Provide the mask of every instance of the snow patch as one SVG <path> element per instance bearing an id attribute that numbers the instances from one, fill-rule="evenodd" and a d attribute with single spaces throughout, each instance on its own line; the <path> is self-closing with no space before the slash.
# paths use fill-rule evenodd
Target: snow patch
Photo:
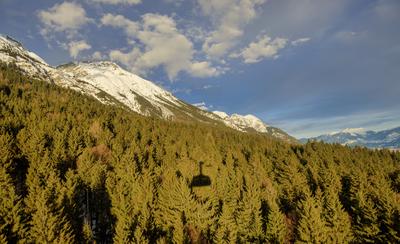
<path id="1" fill-rule="evenodd" d="M 341 131 L 342 133 L 357 134 L 364 134 L 366 132 L 364 128 L 347 128 Z"/>
<path id="2" fill-rule="evenodd" d="M 328 135 L 335 136 L 333 135 L 338 135 L 344 133 L 345 133 L 349 134 L 353 136 L 362 135 L 366 134 L 366 130 L 363 128 L 346 128 L 340 131 L 337 131 L 329 133 Z"/>
<path id="3" fill-rule="evenodd" d="M 230 116 L 226 113 L 221 111 L 214 111 L 212 112 L 221 118 L 224 119 Z"/>
<path id="4" fill-rule="evenodd" d="M 205 102 L 201 102 L 192 104 L 194 106 L 202 110 L 207 111 L 208 111 L 208 108 Z"/>

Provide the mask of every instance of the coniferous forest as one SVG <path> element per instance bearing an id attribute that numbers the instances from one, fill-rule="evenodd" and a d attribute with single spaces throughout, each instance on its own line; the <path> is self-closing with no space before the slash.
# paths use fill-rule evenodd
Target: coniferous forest
<path id="1" fill-rule="evenodd" d="M 195 123 L 165 121 L 138 115 L 122 107 L 104 105 L 94 99 L 52 84 L 26 77 L 15 67 L 2 64 L 0 69 L 0 243 L 387 243 L 400 243 L 400 153 L 387 150 L 372 150 L 313 142 L 304 145 L 283 143 L 263 135 L 241 133 L 224 127 Z"/>

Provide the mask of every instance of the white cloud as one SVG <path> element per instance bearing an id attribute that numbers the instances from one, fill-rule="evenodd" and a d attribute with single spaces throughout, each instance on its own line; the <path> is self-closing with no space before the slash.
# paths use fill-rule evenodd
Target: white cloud
<path id="1" fill-rule="evenodd" d="M 202 61 L 204 62 L 196 62 L 192 63 L 190 69 L 188 70 L 189 74 L 190 74 L 195 77 L 212 77 L 220 75 L 222 71 L 214 67 L 212 67 L 210 63 L 206 61 Z"/>
<path id="2" fill-rule="evenodd" d="M 235 54 L 230 55 L 230 57 L 235 58 L 242 57 L 245 63 L 255 63 L 260 61 L 265 58 L 276 58 L 279 51 L 287 45 L 288 40 L 283 38 L 277 38 L 273 39 L 265 34 L 255 42 L 250 43 L 249 45 L 240 52 Z"/>
<path id="3" fill-rule="evenodd" d="M 118 4 L 125 5 L 136 5 L 141 3 L 141 0 L 90 0 L 91 2 L 107 4 L 116 5 L 120 5 Z"/>
<path id="4" fill-rule="evenodd" d="M 114 50 L 110 51 L 109 56 L 109 57 L 112 61 L 116 61 L 121 63 L 130 68 L 134 67 L 135 65 L 136 60 L 142 55 L 141 51 L 137 48 L 133 48 L 130 52 L 126 53 L 124 53 L 118 50 Z M 141 73 L 143 72 L 139 72 L 137 73 Z"/>
<path id="5" fill-rule="evenodd" d="M 61 32 L 65 31 L 68 32 L 70 37 L 80 28 L 92 20 L 86 16 L 86 12 L 81 5 L 71 2 L 64 2 L 60 4 L 56 4 L 48 10 L 43 10 L 38 13 L 39 20 L 45 25 L 41 32 L 43 35 L 47 35 L 51 31 Z"/>
<path id="6" fill-rule="evenodd" d="M 300 38 L 291 42 L 291 43 L 293 46 L 297 46 L 305 43 L 311 40 L 312 39 L 307 37 L 305 38 Z"/>
<path id="7" fill-rule="evenodd" d="M 138 38 L 145 46 L 145 50 L 142 56 L 137 61 L 135 65 L 137 70 L 145 70 L 161 66 L 163 66 L 168 76 L 171 80 L 175 78 L 180 71 L 186 70 L 190 66 L 193 53 L 193 44 L 182 34 L 177 30 L 175 22 L 171 17 L 154 14 L 146 14 L 142 17 L 143 21 L 143 29 L 138 34 Z"/>
<path id="8" fill-rule="evenodd" d="M 103 25 L 122 28 L 128 36 L 133 37 L 136 35 L 139 29 L 139 25 L 135 22 L 128 19 L 121 15 L 119 15 L 105 14 L 101 19 L 102 26 Z"/>
<path id="9" fill-rule="evenodd" d="M 265 2 L 265 0 L 198 0 L 198 2 L 202 11 L 205 16 L 211 17 L 214 25 L 215 31 L 211 32 L 209 36 L 205 40 L 203 47 L 203 51 L 208 54 L 212 58 L 219 58 L 224 56 L 232 48 L 236 45 L 238 40 L 243 34 L 243 30 L 246 24 L 247 24 L 257 16 L 256 8 Z"/>
<path id="10" fill-rule="evenodd" d="M 75 58 L 74 59 L 78 56 L 80 52 L 86 50 L 91 49 L 91 47 L 86 41 L 82 40 L 80 41 L 73 41 L 68 44 L 68 49 L 71 57 Z"/>
<path id="11" fill-rule="evenodd" d="M 95 60 L 101 60 L 105 58 L 103 54 L 99 51 L 95 51 L 92 55 L 92 59 Z"/>
<path id="12" fill-rule="evenodd" d="M 163 67 L 167 74 L 170 80 L 175 79 L 179 72 L 184 71 L 195 77 L 204 77 L 215 76 L 219 74 L 216 68 L 211 67 L 211 64 L 207 62 L 198 62 L 193 60 L 194 51 L 192 42 L 178 30 L 175 22 L 173 18 L 164 15 L 154 14 L 146 14 L 142 16 L 142 21 L 139 23 L 129 20 L 122 16 L 113 16 L 108 14 L 103 17 L 102 23 L 107 24 L 124 29 L 127 35 L 137 39 L 139 43 L 143 45 L 143 51 L 136 47 L 126 54 L 118 50 L 112 50 L 109 55 L 112 60 L 122 63 L 136 73 L 145 74 L 150 70 L 157 67 Z M 135 24 L 135 28 L 131 27 Z"/>

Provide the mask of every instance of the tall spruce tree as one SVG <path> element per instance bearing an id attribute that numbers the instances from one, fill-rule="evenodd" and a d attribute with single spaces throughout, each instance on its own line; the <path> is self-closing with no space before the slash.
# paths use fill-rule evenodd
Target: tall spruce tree
<path id="1" fill-rule="evenodd" d="M 268 205 L 269 205 L 268 215 L 267 220 L 266 232 L 265 235 L 268 242 L 273 243 L 284 243 L 286 239 L 287 233 L 287 227 L 285 223 L 285 216 L 280 210 L 278 205 L 275 200 L 271 200 Z"/>
<path id="2" fill-rule="evenodd" d="M 319 197 L 315 198 L 311 196 L 307 196 L 301 203 L 300 210 L 300 219 L 297 228 L 297 237 L 296 243 L 315 243 L 313 244 L 322 243 L 327 243 L 327 234 L 328 230 L 326 226 L 326 223 L 322 215 L 322 206 L 321 201 Z"/>
<path id="3" fill-rule="evenodd" d="M 0 240 L 4 243 L 13 243 L 22 242 L 26 241 L 26 234 L 27 228 L 26 224 L 24 220 L 24 207 L 20 197 L 16 194 L 15 189 L 10 176 L 6 172 L 5 168 L 0 166 Z"/>

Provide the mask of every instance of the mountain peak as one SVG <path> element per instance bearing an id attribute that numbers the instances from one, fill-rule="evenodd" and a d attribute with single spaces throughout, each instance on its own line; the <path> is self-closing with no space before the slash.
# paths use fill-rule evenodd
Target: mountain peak
<path id="1" fill-rule="evenodd" d="M 329 133 L 329 135 L 333 135 L 345 133 L 353 135 L 360 134 L 365 134 L 366 132 L 367 131 L 363 128 L 346 128 L 338 132 L 335 132 Z"/>
<path id="2" fill-rule="evenodd" d="M 23 45 L 19 42 L 10 36 L 6 35 L 7 36 L 0 35 L 0 40 L 4 42 L 14 43 L 13 44 L 13 45 L 21 47 L 23 47 Z"/>
<path id="3" fill-rule="evenodd" d="M 213 113 L 218 116 L 222 119 L 224 120 L 225 124 L 233 128 L 243 131 L 250 128 L 253 129 L 258 132 L 262 133 L 266 133 L 268 125 L 266 124 L 260 119 L 253 115 L 248 114 L 248 115 L 243 116 L 243 115 L 236 114 L 232 114 L 230 117 L 227 113 L 218 111 L 214 111 Z"/>
<path id="4" fill-rule="evenodd" d="M 79 62 L 76 64 L 81 64 L 81 63 L 97 67 L 109 67 L 117 69 L 124 69 L 121 67 L 116 63 L 112 61 L 102 60 L 100 61 L 87 61 Z"/>
<path id="5" fill-rule="evenodd" d="M 24 48 L 22 44 L 11 37 L 7 36 L 0 35 L 0 61 L 8 63 L 15 63 L 22 71 L 31 76 L 45 79 L 49 80 L 49 72 L 52 68 L 40 57 L 36 54 Z"/>

